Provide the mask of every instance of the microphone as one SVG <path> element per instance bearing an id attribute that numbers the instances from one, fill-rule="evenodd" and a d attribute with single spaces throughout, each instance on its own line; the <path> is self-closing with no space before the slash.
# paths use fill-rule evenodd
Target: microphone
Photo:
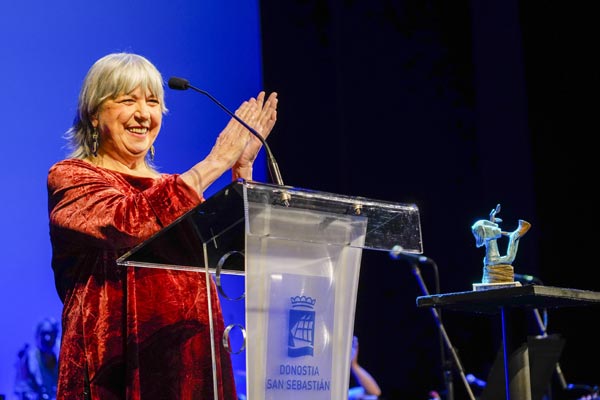
<path id="1" fill-rule="evenodd" d="M 593 386 L 582 384 L 568 384 L 566 388 L 566 390 L 572 391 L 583 391 L 590 394 L 594 394 L 598 392 L 598 388 L 597 386 Z"/>
<path id="2" fill-rule="evenodd" d="M 422 264 L 429 263 L 432 261 L 427 257 L 422 255 L 404 252 L 403 247 L 399 245 L 395 245 L 390 252 L 390 257 L 396 260 L 401 259 L 407 260 L 407 261 L 420 263 Z"/>
<path id="3" fill-rule="evenodd" d="M 168 81 L 168 87 L 175 90 L 184 90 L 191 89 L 204 95 L 210 99 L 228 114 L 236 120 L 252 133 L 256 137 L 261 141 L 267 153 L 269 172 L 274 183 L 280 186 L 284 186 L 283 180 L 277 163 L 266 141 L 259 133 L 231 111 L 209 93 L 206 91 L 192 86 L 187 79 L 176 77 L 171 77 Z"/>
<path id="4" fill-rule="evenodd" d="M 466 376 L 466 380 L 471 384 L 480 388 L 484 388 L 485 387 L 487 382 L 476 377 L 472 374 L 467 374 Z"/>
<path id="5" fill-rule="evenodd" d="M 514 276 L 514 280 L 520 282 L 524 284 L 536 284 L 543 285 L 542 281 L 538 278 L 532 275 L 520 274 L 515 273 Z"/>

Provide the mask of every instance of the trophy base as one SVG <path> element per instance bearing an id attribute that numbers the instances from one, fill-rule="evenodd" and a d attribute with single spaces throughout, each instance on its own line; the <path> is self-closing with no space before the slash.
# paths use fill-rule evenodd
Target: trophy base
<path id="1" fill-rule="evenodd" d="M 514 282 L 509 282 L 487 283 L 476 283 L 472 284 L 473 290 L 474 291 L 481 291 L 485 290 L 502 288 L 511 287 L 516 287 L 521 286 L 521 283 L 517 281 L 512 281 Z"/>

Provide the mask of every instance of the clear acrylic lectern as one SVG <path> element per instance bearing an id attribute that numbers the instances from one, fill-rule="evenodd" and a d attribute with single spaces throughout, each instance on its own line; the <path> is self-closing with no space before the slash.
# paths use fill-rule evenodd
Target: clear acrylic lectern
<path id="1" fill-rule="evenodd" d="M 241 321 L 226 321 L 225 338 L 235 329 L 243 333 L 244 345 L 235 349 L 245 355 L 245 393 L 247 400 L 340 400 L 348 396 L 351 346 L 362 249 L 390 251 L 398 244 L 407 252 L 423 253 L 419 211 L 415 205 L 395 203 L 240 180 L 230 184 L 142 244 L 120 258 L 117 263 L 124 266 L 193 270 L 215 279 L 220 292 L 222 307 L 229 301 L 243 300 L 244 314 Z M 241 276 L 244 282 L 242 295 L 227 293 L 221 280 L 228 276 Z M 212 346 L 224 346 L 234 354 L 228 343 L 217 343 L 213 340 Z"/>

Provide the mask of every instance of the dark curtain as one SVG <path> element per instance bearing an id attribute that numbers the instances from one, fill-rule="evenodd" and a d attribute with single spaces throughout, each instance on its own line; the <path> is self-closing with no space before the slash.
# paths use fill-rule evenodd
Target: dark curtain
<path id="1" fill-rule="evenodd" d="M 420 207 L 424 254 L 437 262 L 441 292 L 467 291 L 481 281 L 484 249 L 476 247 L 470 227 L 477 219 L 486 219 L 497 204 L 501 204 L 502 229 L 514 231 L 520 218 L 530 222 L 533 227 L 521 240 L 514 268 L 517 273 L 534 275 L 550 286 L 600 290 L 600 286 L 594 278 L 595 223 L 588 227 L 586 216 L 595 213 L 595 149 L 591 142 L 598 131 L 593 113 L 596 108 L 599 66 L 594 56 L 599 32 L 590 9 L 566 2 L 485 1 L 294 1 L 262 0 L 261 7 L 264 78 L 265 89 L 280 93 L 279 121 L 269 140 L 286 185 L 402 203 L 413 203 Z M 429 390 L 444 391 L 439 334 L 429 310 L 416 308 L 415 298 L 422 294 L 409 265 L 380 252 L 364 253 L 354 331 L 361 339 L 360 359 L 381 384 L 386 399 L 406 398 L 425 399 Z M 598 354 L 590 322 L 599 309 L 584 308 L 548 312 L 549 332 L 562 334 L 567 340 L 560 362 L 569 381 L 599 383 Z M 443 320 L 466 371 L 485 380 L 498 348 L 500 322 L 492 317 L 444 311 Z M 433 267 L 423 266 L 421 272 L 431 293 L 437 289 Z M 456 398 L 466 398 L 460 379 L 454 375 Z M 537 334 L 532 316 L 525 324 Z"/>

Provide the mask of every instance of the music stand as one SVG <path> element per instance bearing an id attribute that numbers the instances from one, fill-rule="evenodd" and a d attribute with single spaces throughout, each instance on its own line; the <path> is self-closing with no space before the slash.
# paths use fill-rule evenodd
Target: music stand
<path id="1" fill-rule="evenodd" d="M 556 335 L 551 335 L 545 337 L 533 336 L 529 336 L 526 343 L 524 343 L 512 353 L 509 359 L 509 363 L 513 371 L 523 370 L 528 371 L 527 376 L 531 390 L 531 400 L 542 400 L 549 388 L 550 380 L 555 370 L 555 366 L 559 359 L 564 347 L 565 340 Z M 480 400 L 502 400 L 505 398 L 504 391 L 504 358 L 502 349 L 500 349 L 493 364 L 488 376 L 487 383 L 481 395 Z"/>

